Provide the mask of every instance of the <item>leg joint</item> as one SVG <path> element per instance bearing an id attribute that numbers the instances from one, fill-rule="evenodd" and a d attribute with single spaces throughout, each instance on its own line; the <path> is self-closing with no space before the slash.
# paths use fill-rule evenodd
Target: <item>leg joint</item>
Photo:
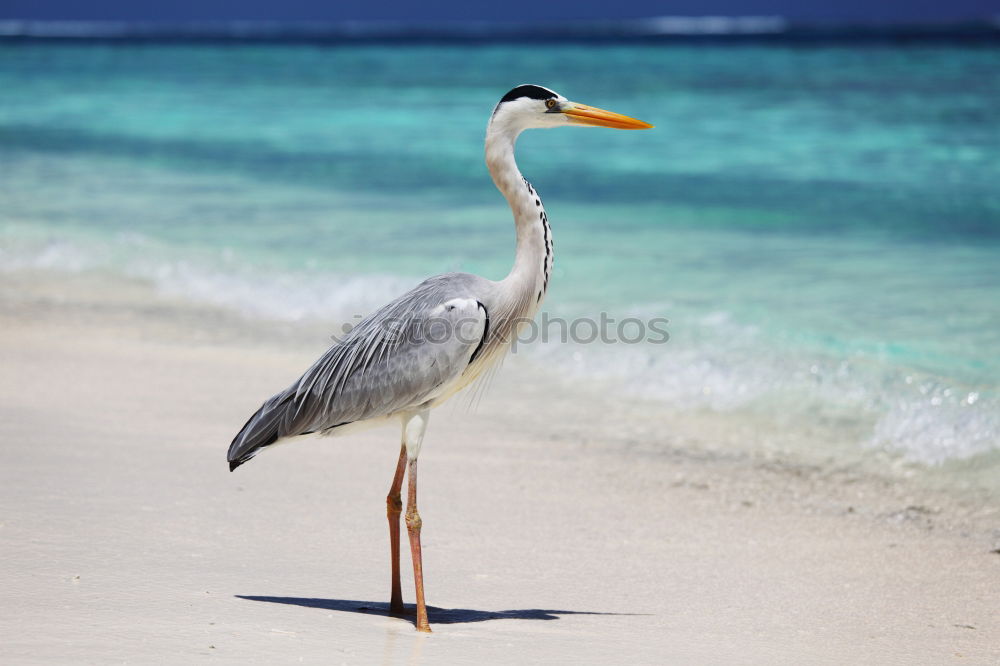
<path id="1" fill-rule="evenodd" d="M 420 531 L 422 524 L 422 520 L 419 514 L 415 511 L 408 511 L 405 518 L 408 530 L 413 531 Z"/>
<path id="2" fill-rule="evenodd" d="M 400 514 L 403 506 L 400 494 L 394 494 L 390 493 L 386 498 L 387 510 L 389 513 Z"/>

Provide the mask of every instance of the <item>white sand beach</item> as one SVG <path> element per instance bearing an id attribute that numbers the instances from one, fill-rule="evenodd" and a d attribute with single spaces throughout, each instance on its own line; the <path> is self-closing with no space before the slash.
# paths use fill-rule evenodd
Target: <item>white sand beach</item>
<path id="1" fill-rule="evenodd" d="M 980 496 L 948 494 L 909 479 L 712 445 L 712 415 L 682 424 L 603 398 L 598 386 L 583 392 L 512 357 L 475 411 L 461 398 L 433 414 L 420 462 L 425 571 L 432 635 L 415 633 L 412 618 L 388 616 L 389 570 L 384 500 L 398 449 L 398 433 L 390 427 L 340 439 L 318 439 L 268 451 L 230 475 L 224 458 L 230 439 L 261 401 L 293 380 L 327 345 L 322 326 L 266 324 L 169 300 L 140 283 L 112 283 L 100 277 L 16 273 L 0 281 L 0 438 L 4 453 L 0 471 L 0 663 L 59 663 L 512 663 L 1000 664 L 1000 511 Z M 404 599 L 414 599 L 404 550 Z"/>

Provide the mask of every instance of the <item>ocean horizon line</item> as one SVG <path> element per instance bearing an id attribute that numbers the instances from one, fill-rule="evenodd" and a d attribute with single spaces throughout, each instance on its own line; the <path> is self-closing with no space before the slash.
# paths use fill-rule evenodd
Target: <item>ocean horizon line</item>
<path id="1" fill-rule="evenodd" d="M 0 42 L 23 41 L 95 41 L 170 42 L 352 43 L 383 42 L 415 43 L 426 42 L 486 43 L 546 40 L 564 42 L 703 42 L 750 41 L 783 42 L 864 42 L 895 41 L 918 42 L 950 41 L 1000 43 L 1000 16 L 975 20 L 932 23 L 924 22 L 868 23 L 800 22 L 777 16 L 660 16 L 641 19 L 528 23 L 475 21 L 415 22 L 393 21 L 181 21 L 67 21 L 0 19 Z"/>

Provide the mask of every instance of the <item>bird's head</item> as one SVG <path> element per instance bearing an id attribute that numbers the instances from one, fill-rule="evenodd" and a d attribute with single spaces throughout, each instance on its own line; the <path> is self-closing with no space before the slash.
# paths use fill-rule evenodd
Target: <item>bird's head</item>
<path id="1" fill-rule="evenodd" d="M 516 87 L 503 96 L 495 108 L 490 121 L 490 129 L 496 129 L 516 134 L 525 129 L 534 128 L 547 128 L 563 126 L 590 126 L 609 127 L 619 129 L 650 129 L 652 125 L 627 116 L 574 102 L 551 90 L 538 85 L 525 84 Z"/>

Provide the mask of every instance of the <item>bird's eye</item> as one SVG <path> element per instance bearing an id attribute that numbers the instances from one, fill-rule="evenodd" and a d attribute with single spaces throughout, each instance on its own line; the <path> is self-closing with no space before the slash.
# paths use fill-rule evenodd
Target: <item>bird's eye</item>
<path id="1" fill-rule="evenodd" d="M 554 99 L 547 99 L 545 103 L 546 107 L 549 109 L 551 109 L 556 106 L 556 100 Z"/>

